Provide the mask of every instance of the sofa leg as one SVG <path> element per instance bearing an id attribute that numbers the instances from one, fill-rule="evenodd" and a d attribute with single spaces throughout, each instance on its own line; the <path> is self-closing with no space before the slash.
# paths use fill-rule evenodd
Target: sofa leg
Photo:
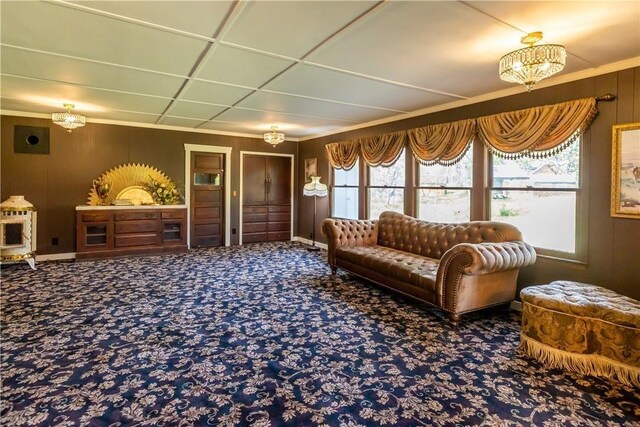
<path id="1" fill-rule="evenodd" d="M 337 267 L 335 266 L 330 266 L 332 274 L 332 275 L 336 275 L 337 271 Z"/>
<path id="2" fill-rule="evenodd" d="M 448 316 L 451 323 L 455 325 L 456 324 L 460 321 L 462 315 L 453 313 L 448 313 Z"/>

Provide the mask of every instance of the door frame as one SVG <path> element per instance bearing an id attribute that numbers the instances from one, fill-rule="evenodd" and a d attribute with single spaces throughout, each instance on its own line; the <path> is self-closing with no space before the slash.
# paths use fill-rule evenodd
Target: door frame
<path id="1" fill-rule="evenodd" d="M 224 229 L 225 227 L 224 238 L 224 246 L 230 246 L 231 238 L 231 158 L 232 147 L 203 145 L 195 144 L 190 144 L 184 143 L 185 153 L 185 203 L 187 207 L 187 247 L 191 248 L 190 243 L 191 231 L 191 208 L 190 204 L 191 182 L 191 175 L 190 171 L 191 165 L 191 152 L 214 153 L 225 154 L 224 174 L 225 212 Z"/>
<path id="2" fill-rule="evenodd" d="M 276 153 L 247 151 L 240 151 L 240 169 L 239 214 L 239 245 L 242 245 L 243 221 L 243 169 L 244 155 L 252 155 L 282 157 L 290 157 L 291 161 L 290 182 L 291 187 L 290 190 L 290 204 L 291 208 L 290 217 L 290 222 L 291 226 L 290 233 L 290 240 L 293 239 L 294 229 L 294 195 L 295 183 L 294 168 L 295 164 L 294 160 L 295 154 Z"/>

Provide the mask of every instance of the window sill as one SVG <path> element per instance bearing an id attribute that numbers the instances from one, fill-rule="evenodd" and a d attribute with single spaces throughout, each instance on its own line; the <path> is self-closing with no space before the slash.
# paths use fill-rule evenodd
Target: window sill
<path id="1" fill-rule="evenodd" d="M 581 260 L 559 257 L 561 256 L 556 256 L 545 254 L 537 253 L 537 258 L 544 262 L 551 262 L 556 263 L 556 262 L 568 264 L 570 266 L 577 269 L 584 270 L 587 268 L 588 264 L 587 262 Z"/>

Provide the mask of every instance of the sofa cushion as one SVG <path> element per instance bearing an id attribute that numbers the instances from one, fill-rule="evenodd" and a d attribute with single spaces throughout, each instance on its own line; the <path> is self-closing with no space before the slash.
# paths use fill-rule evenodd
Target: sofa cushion
<path id="1" fill-rule="evenodd" d="M 336 257 L 357 265 L 361 266 L 391 277 L 397 280 L 409 283 L 415 286 L 435 292 L 435 285 L 439 261 L 434 259 L 398 250 L 377 245 L 363 246 L 341 247 L 336 250 Z"/>
<path id="2" fill-rule="evenodd" d="M 448 224 L 427 222 L 395 212 L 387 211 L 380 215 L 378 230 L 378 244 L 387 247 L 439 260 L 452 247 L 461 243 L 477 243 L 490 242 L 495 243 L 509 241 L 519 241 L 523 239 L 520 232 L 515 226 L 505 223 L 486 221 L 476 221 L 465 223 L 454 223 Z"/>

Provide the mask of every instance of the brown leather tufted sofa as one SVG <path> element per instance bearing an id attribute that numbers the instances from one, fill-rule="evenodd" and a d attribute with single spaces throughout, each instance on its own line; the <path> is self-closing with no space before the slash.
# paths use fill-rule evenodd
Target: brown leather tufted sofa
<path id="1" fill-rule="evenodd" d="M 452 322 L 458 322 L 461 314 L 487 307 L 512 301 L 515 297 L 517 276 L 520 268 L 533 264 L 536 259 L 535 250 L 522 240 L 522 235 L 516 227 L 505 223 L 484 221 L 445 224 L 422 221 L 399 213 L 387 211 L 382 213 L 379 220 L 351 220 L 328 218 L 322 222 L 322 232 L 328 239 L 328 261 L 334 274 L 340 268 L 440 308 L 447 312 Z"/>

